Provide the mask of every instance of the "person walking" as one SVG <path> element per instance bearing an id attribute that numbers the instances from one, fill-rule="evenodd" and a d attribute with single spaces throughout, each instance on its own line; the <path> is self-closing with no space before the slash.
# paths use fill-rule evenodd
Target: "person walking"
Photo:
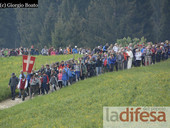
<path id="1" fill-rule="evenodd" d="M 42 93 L 44 96 L 46 90 L 47 95 L 48 93 L 48 86 L 47 85 L 49 84 L 49 80 L 48 75 L 46 75 L 45 71 L 43 74 L 41 84 L 42 82 Z"/>
<path id="2" fill-rule="evenodd" d="M 9 81 L 8 88 L 9 86 L 11 90 L 12 100 L 15 100 L 15 91 L 18 83 L 18 79 L 15 74 L 16 73 L 12 73 L 12 76 Z"/>
<path id="3" fill-rule="evenodd" d="M 52 75 L 50 79 L 51 91 L 52 92 L 54 92 L 56 90 L 56 86 L 58 86 L 57 79 L 55 75 Z"/>
<path id="4" fill-rule="evenodd" d="M 26 100 L 25 99 L 25 89 L 27 88 L 28 84 L 27 80 L 23 74 L 20 80 L 18 85 L 18 89 L 20 89 L 20 93 L 22 97 L 22 101 Z"/>
<path id="5" fill-rule="evenodd" d="M 62 77 L 62 70 L 60 70 L 58 76 L 58 84 L 60 89 L 61 89 L 63 84 Z"/>

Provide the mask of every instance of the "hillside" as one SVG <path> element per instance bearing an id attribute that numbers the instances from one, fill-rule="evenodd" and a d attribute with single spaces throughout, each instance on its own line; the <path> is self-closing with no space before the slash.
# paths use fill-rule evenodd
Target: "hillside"
<path id="1" fill-rule="evenodd" d="M 18 77 L 20 73 L 20 72 L 22 69 L 22 57 L 20 56 L 18 57 L 12 57 L 2 58 L 1 56 L 0 61 L 0 65 L 1 63 L 0 70 L 0 91 L 1 89 L 0 96 L 0 101 L 1 101 L 7 98 L 11 95 L 10 89 L 8 87 L 8 83 L 12 73 L 16 73 L 17 78 Z M 44 65 L 48 63 L 49 64 L 53 63 L 54 62 L 59 62 L 63 60 L 68 60 L 74 57 L 72 56 L 74 55 L 59 55 L 55 56 L 36 56 L 35 66 L 34 64 L 34 66 L 36 70 L 40 69 L 41 65 L 44 64 Z M 81 56 L 76 54 L 75 59 Z"/>
<path id="2" fill-rule="evenodd" d="M 4 128 L 15 127 L 32 127 L 36 128 L 49 127 L 79 127 L 90 128 L 103 127 L 102 114 L 103 110 L 103 106 L 169 106 L 170 104 L 170 65 L 170 60 L 147 67 L 134 68 L 130 70 L 104 74 L 97 77 L 87 79 L 83 81 L 78 82 L 74 85 L 70 86 L 51 94 L 39 97 L 34 98 L 34 99 L 15 106 L 11 108 L 0 111 L 0 127 Z"/>

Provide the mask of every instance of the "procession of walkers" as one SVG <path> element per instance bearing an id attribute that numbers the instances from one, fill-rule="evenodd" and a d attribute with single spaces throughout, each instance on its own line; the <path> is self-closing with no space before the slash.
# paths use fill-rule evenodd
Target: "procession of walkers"
<path id="1" fill-rule="evenodd" d="M 19 92 L 19 98 L 25 99 L 26 95 L 32 97 L 36 94 L 37 95 L 42 95 L 50 93 L 48 92 L 53 92 L 68 86 L 80 80 L 82 80 L 108 72 L 112 72 L 129 69 L 135 67 L 146 66 L 164 61 L 168 59 L 170 55 L 170 42 L 164 42 L 156 44 L 153 44 L 149 42 L 145 44 L 141 44 L 133 45 L 129 43 L 127 47 L 123 47 L 117 43 L 109 45 L 108 43 L 103 46 L 98 46 L 93 49 L 94 50 L 88 49 L 79 48 L 78 49 L 76 45 L 73 49 L 69 46 L 63 51 L 60 47 L 58 53 L 59 54 L 81 54 L 82 56 L 78 60 L 72 59 L 65 61 L 57 62 L 50 64 L 46 64 L 42 65 L 38 71 L 33 71 L 31 73 L 24 74 L 23 70 L 17 79 L 15 73 L 12 73 L 12 77 L 10 78 L 9 85 L 11 88 L 12 100 L 15 100 L 15 91 L 17 87 L 20 91 Z M 41 55 L 57 55 L 53 47 L 49 48 L 48 50 L 46 46 L 41 51 Z M 56 61 L 58 60 L 53 60 Z"/>

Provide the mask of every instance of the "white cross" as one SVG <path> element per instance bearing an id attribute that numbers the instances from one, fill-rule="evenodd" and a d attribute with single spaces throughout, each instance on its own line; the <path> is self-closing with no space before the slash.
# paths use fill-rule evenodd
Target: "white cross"
<path id="1" fill-rule="evenodd" d="M 33 64 L 33 61 L 29 59 L 31 59 L 31 56 L 28 56 L 27 60 L 23 60 L 25 61 L 23 62 L 27 64 L 26 68 L 26 72 L 27 70 L 28 72 L 29 64 Z"/>

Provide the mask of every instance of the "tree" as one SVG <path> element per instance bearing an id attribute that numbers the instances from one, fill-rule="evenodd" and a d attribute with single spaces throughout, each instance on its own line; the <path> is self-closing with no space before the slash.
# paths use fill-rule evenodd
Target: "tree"
<path id="1" fill-rule="evenodd" d="M 15 9 L 1 9 L 0 14 L 0 31 L 1 29 L 0 34 L 0 46 L 3 47 L 13 48 L 16 47 L 17 44 L 16 43 L 17 39 L 18 41 L 17 37 L 17 33 L 16 20 L 16 16 L 14 10 Z"/>
<path id="2" fill-rule="evenodd" d="M 153 27 L 151 19 L 152 13 L 153 13 L 152 8 L 150 1 L 146 0 L 141 1 L 137 0 L 132 0 L 129 5 L 129 10 L 127 12 L 127 21 L 126 19 L 127 25 L 127 29 L 129 34 L 127 35 L 133 38 L 137 37 L 138 38 L 142 38 L 140 37 L 145 36 L 148 40 L 152 40 L 153 38 Z"/>
<path id="3" fill-rule="evenodd" d="M 151 2 L 153 10 L 153 14 L 151 19 L 152 19 L 153 28 L 153 32 L 154 36 L 152 40 L 154 42 L 160 42 L 161 34 L 160 36 L 161 32 L 161 22 L 162 16 L 161 9 L 163 4 L 161 3 L 163 3 L 162 0 L 151 0 Z"/>
<path id="4" fill-rule="evenodd" d="M 45 15 L 44 22 L 43 20 L 43 25 L 41 29 L 41 33 L 39 35 L 39 39 L 40 41 L 42 46 L 48 44 L 50 47 L 52 44 L 52 40 L 51 35 L 53 31 L 54 33 L 55 23 L 57 22 L 57 18 L 58 6 L 56 1 L 51 1 L 50 6 L 46 14 Z"/>
<path id="5" fill-rule="evenodd" d="M 65 37 L 64 33 L 65 35 L 64 31 L 65 27 L 65 22 L 64 24 L 63 20 L 61 15 L 58 19 L 57 23 L 55 25 L 55 29 L 53 33 L 52 31 L 52 45 L 58 47 L 63 47 L 65 43 Z"/>
<path id="6" fill-rule="evenodd" d="M 170 40 L 170 12 L 169 14 L 170 10 L 169 5 L 170 5 L 170 1 L 168 0 L 164 0 L 163 3 L 164 1 L 162 11 L 161 26 L 161 41 Z"/>

